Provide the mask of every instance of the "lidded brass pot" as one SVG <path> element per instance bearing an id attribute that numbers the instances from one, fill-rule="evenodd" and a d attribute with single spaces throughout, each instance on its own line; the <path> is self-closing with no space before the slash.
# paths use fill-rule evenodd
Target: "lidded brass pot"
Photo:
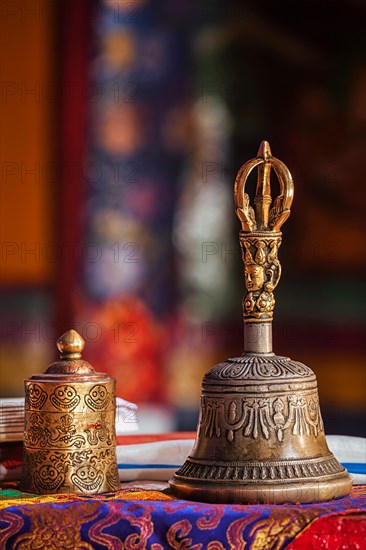
<path id="1" fill-rule="evenodd" d="M 97 373 L 89 363 L 81 359 L 81 353 L 84 347 L 84 341 L 76 331 L 70 330 L 58 339 L 57 346 L 61 353 L 59 361 L 52 363 L 44 373 L 34 375 L 25 381 L 25 422 L 22 488 L 27 491 L 38 494 L 65 493 L 95 494 L 116 491 L 120 486 L 116 458 L 115 419 L 115 380 L 104 373 Z"/>
<path id="2" fill-rule="evenodd" d="M 230 359 L 213 367 L 203 378 L 200 416 L 195 444 L 191 454 L 170 482 L 173 493 L 180 498 L 208 502 L 241 503 L 297 503 L 323 501 L 347 495 L 351 488 L 352 479 L 328 449 L 319 406 L 316 376 L 308 366 L 287 357 L 275 355 L 272 350 L 272 323 L 275 301 L 273 292 L 279 281 L 282 272 L 277 253 L 282 241 L 280 228 L 288 218 L 293 197 L 293 182 L 291 174 L 282 161 L 272 157 L 268 142 L 263 141 L 256 157 L 244 164 L 238 172 L 235 184 L 236 213 L 241 223 L 240 242 L 245 270 L 246 293 L 243 299 L 244 331 L 244 352 L 242 356 Z M 255 167 L 259 170 L 253 208 L 245 188 L 248 176 Z M 270 171 L 272 167 L 280 184 L 280 195 L 272 202 L 270 183 Z"/>

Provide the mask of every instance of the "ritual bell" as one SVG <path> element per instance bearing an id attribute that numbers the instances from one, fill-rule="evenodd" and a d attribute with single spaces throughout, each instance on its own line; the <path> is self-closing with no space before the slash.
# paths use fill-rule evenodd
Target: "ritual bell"
<path id="1" fill-rule="evenodd" d="M 216 503 L 300 503 L 324 501 L 348 495 L 352 484 L 350 476 L 328 449 L 319 404 L 316 376 L 308 366 L 284 356 L 275 355 L 272 350 L 272 324 L 275 301 L 273 292 L 282 274 L 277 252 L 282 240 L 281 227 L 289 216 L 294 192 L 293 179 L 286 165 L 272 155 L 268 142 L 262 141 L 256 158 L 243 164 L 237 175 L 234 192 L 237 215 L 241 223 L 240 239 L 247 291 L 243 299 L 244 335 L 244 353 L 215 366 L 205 374 L 202 384 L 201 408 L 195 444 L 189 457 L 170 481 L 173 494 L 183 499 Z M 255 167 L 259 171 L 253 206 L 245 189 L 248 176 Z M 280 192 L 272 203 L 270 173 L 272 168 L 277 176 Z"/>
<path id="2" fill-rule="evenodd" d="M 116 491 L 120 486 L 116 457 L 115 416 L 115 380 L 104 373 L 95 372 L 94 368 L 80 357 L 85 343 L 81 336 L 75 330 L 70 330 L 58 339 L 57 346 L 61 353 L 60 360 L 50 365 L 44 373 L 34 375 L 25 381 L 25 420 L 22 489 L 36 494 L 73 493 L 88 495 Z"/>

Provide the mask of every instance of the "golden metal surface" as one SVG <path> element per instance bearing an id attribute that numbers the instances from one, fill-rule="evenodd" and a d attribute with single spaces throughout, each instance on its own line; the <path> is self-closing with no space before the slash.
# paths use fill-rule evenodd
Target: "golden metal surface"
<path id="1" fill-rule="evenodd" d="M 237 215 L 242 225 L 239 235 L 245 273 L 246 294 L 243 299 L 244 333 L 244 355 L 214 366 L 203 378 L 200 415 L 195 444 L 191 454 L 170 482 L 173 493 L 180 498 L 210 502 L 245 503 L 259 503 L 316 502 L 344 496 L 351 490 L 351 478 L 328 449 L 319 404 L 316 377 L 310 368 L 301 363 L 272 353 L 272 321 L 275 302 L 273 291 L 279 282 L 281 271 L 278 255 L 282 235 L 280 229 L 289 216 L 294 191 L 292 177 L 287 167 L 271 155 L 269 144 L 263 141 L 256 157 L 244 164 L 238 172 L 234 190 Z M 245 187 L 248 176 L 255 167 L 259 169 L 253 209 Z M 272 201 L 270 183 L 270 169 L 273 168 L 280 185 L 280 194 Z"/>
<path id="2" fill-rule="evenodd" d="M 245 280 L 247 292 L 243 300 L 243 310 L 245 322 L 265 322 L 272 321 L 275 302 L 273 292 L 279 281 L 281 274 L 281 267 L 278 257 L 278 251 L 282 241 L 280 229 L 289 216 L 294 192 L 294 187 L 292 177 L 287 167 L 279 160 L 271 156 L 271 152 L 268 142 L 264 141 L 260 146 L 257 157 L 245 163 L 239 171 L 236 178 L 234 192 L 237 215 L 241 223 L 242 230 L 239 235 L 245 269 Z M 250 205 L 249 195 L 245 192 L 245 188 L 248 176 L 254 167 L 258 167 L 258 176 L 256 192 L 254 199 L 255 209 Z M 270 183 L 270 173 L 272 167 L 280 183 L 280 194 L 272 203 Z"/>
<path id="3" fill-rule="evenodd" d="M 61 354 L 61 360 L 50 365 L 45 373 L 34 375 L 25 381 L 25 421 L 22 487 L 26 491 L 39 494 L 66 493 L 94 494 L 115 491 L 120 487 L 117 467 L 115 445 L 115 380 L 104 373 L 97 373 L 89 363 L 81 359 L 81 353 L 84 347 L 84 341 L 76 331 L 70 330 L 57 340 L 57 346 Z"/>

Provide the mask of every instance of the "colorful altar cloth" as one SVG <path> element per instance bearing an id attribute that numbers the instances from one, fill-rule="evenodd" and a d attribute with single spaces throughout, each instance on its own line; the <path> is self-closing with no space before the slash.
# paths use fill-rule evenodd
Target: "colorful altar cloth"
<path id="1" fill-rule="evenodd" d="M 180 549 L 209 550 L 241 549 L 270 550 L 310 548 L 315 549 L 366 548 L 365 538 L 366 528 L 366 487 L 354 487 L 349 497 L 321 504 L 269 506 L 259 505 L 213 505 L 173 499 L 165 483 L 135 484 L 129 483 L 116 493 L 90 497 L 63 495 L 39 496 L 22 493 L 13 485 L 2 491 L 0 517 L 0 547 L 6 549 L 20 548 L 29 550 L 46 547 L 50 550 L 71 549 L 143 549 L 162 550 L 166 548 Z M 316 538 L 312 538 L 311 532 L 320 523 Z M 302 536 L 306 542 L 306 547 L 301 543 Z M 344 526 L 344 538 L 342 532 L 342 521 Z"/>

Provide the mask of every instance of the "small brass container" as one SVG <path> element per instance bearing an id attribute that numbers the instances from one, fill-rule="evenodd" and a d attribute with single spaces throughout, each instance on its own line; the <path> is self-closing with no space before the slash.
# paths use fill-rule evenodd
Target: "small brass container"
<path id="1" fill-rule="evenodd" d="M 353 482 L 347 472 L 328 449 L 320 410 L 316 377 L 309 367 L 288 357 L 275 354 L 272 349 L 272 323 L 275 303 L 274 292 L 282 274 L 278 251 L 282 241 L 281 227 L 289 216 L 294 190 L 292 176 L 284 163 L 272 156 L 268 142 L 264 141 L 260 146 L 257 157 L 246 162 L 238 172 L 234 190 L 236 213 L 241 223 L 239 237 L 242 253 L 246 291 L 243 300 L 244 334 L 244 352 L 242 356 L 229 359 L 213 367 L 203 378 L 200 416 L 194 448 L 186 461 L 170 481 L 172 492 L 179 498 L 217 503 L 264 503 L 268 504 L 320 502 L 348 495 Z M 259 171 L 253 204 L 245 189 L 248 176 L 255 167 Z M 280 194 L 272 201 L 270 174 L 272 167 L 278 179 Z"/>
<path id="2" fill-rule="evenodd" d="M 34 375 L 25 381 L 25 421 L 22 490 L 38 494 L 68 493 L 95 494 L 116 491 L 120 486 L 116 458 L 115 419 L 115 380 L 104 373 L 95 372 L 94 368 L 80 357 L 84 346 L 84 341 L 76 331 L 70 330 L 58 339 L 57 346 L 61 354 L 60 360 L 50 365 L 44 373 Z"/>

